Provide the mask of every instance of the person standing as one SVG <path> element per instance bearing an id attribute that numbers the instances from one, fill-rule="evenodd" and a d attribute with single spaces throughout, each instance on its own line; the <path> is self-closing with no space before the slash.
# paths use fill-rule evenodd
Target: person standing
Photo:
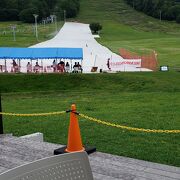
<path id="1" fill-rule="evenodd" d="M 110 65 L 110 58 L 108 58 L 107 62 L 107 66 L 109 70 L 111 70 Z"/>
<path id="2" fill-rule="evenodd" d="M 64 61 L 60 61 L 60 72 L 63 73 L 65 72 L 65 65 Z"/>
<path id="3" fill-rule="evenodd" d="M 27 64 L 27 73 L 33 72 L 32 71 L 32 66 L 29 61 Z"/>
<path id="4" fill-rule="evenodd" d="M 78 61 L 77 67 L 78 65 L 78 71 L 82 73 L 82 67 Z"/>
<path id="5" fill-rule="evenodd" d="M 18 72 L 18 66 L 15 60 L 13 60 L 12 65 L 13 65 L 12 72 Z"/>
<path id="6" fill-rule="evenodd" d="M 70 66 L 68 62 L 66 62 L 65 69 L 65 70 L 67 73 L 70 72 Z"/>
<path id="7" fill-rule="evenodd" d="M 54 60 L 52 65 L 53 69 L 53 72 L 56 72 L 57 67 L 56 60 Z"/>
<path id="8" fill-rule="evenodd" d="M 76 61 L 73 67 L 73 71 L 74 73 L 78 73 L 78 65 Z"/>
<path id="9" fill-rule="evenodd" d="M 40 67 L 38 63 L 38 61 L 37 61 L 34 67 L 34 71 L 35 73 L 39 73 Z"/>

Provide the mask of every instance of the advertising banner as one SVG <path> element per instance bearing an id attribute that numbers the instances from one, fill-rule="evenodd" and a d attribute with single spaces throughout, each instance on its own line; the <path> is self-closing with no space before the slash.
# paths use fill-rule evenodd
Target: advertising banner
<path id="1" fill-rule="evenodd" d="M 132 69 L 141 68 L 141 59 L 126 59 L 122 60 L 116 61 L 111 60 L 110 62 L 110 66 L 111 70 L 116 70 L 114 71 L 125 69 Z"/>

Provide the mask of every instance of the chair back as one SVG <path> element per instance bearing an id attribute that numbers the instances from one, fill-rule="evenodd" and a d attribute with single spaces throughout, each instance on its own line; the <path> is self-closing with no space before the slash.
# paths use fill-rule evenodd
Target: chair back
<path id="1" fill-rule="evenodd" d="M 2 174 L 0 174 L 0 180 L 93 180 L 93 176 L 92 173 L 87 154 L 86 152 L 77 152 L 75 153 L 71 153 L 54 156 L 39 160 L 10 170 Z"/>

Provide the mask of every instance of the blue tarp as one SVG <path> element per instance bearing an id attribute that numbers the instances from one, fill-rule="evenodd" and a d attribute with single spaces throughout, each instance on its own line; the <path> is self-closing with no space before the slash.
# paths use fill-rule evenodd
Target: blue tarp
<path id="1" fill-rule="evenodd" d="M 35 59 L 49 59 L 60 58 L 64 58 L 62 57 L 58 57 L 57 54 L 58 49 L 56 48 L 31 48 L 33 49 L 32 58 Z M 73 55 L 76 56 L 76 54 Z"/>
<path id="2" fill-rule="evenodd" d="M 5 58 L 10 55 L 10 48 L 0 48 L 0 58 L 4 59 Z"/>
<path id="3" fill-rule="evenodd" d="M 4 47 L 0 48 L 0 59 L 54 59 L 58 58 L 63 59 L 77 59 L 82 60 L 83 58 L 83 52 L 82 48 L 15 48 Z"/>

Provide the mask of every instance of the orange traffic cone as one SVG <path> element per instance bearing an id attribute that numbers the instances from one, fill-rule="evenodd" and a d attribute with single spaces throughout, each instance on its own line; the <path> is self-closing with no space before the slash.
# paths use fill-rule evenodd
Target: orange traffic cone
<path id="1" fill-rule="evenodd" d="M 78 152 L 85 151 L 89 154 L 92 153 L 96 151 L 96 148 L 94 147 L 88 148 L 90 147 L 83 147 L 81 137 L 79 125 L 76 110 L 76 105 L 74 104 L 72 104 L 70 112 L 70 122 L 68 134 L 68 142 L 67 146 L 54 150 L 54 154 L 56 155 L 65 153 Z"/>
<path id="2" fill-rule="evenodd" d="M 76 112 L 76 105 L 74 104 L 72 104 L 71 108 L 70 117 L 70 121 L 68 137 L 68 144 L 66 149 L 65 150 L 66 152 L 70 152 L 83 151 L 85 150 L 83 146 L 82 147 L 82 142 L 80 132 L 78 121 L 77 115 L 75 114 Z"/>

